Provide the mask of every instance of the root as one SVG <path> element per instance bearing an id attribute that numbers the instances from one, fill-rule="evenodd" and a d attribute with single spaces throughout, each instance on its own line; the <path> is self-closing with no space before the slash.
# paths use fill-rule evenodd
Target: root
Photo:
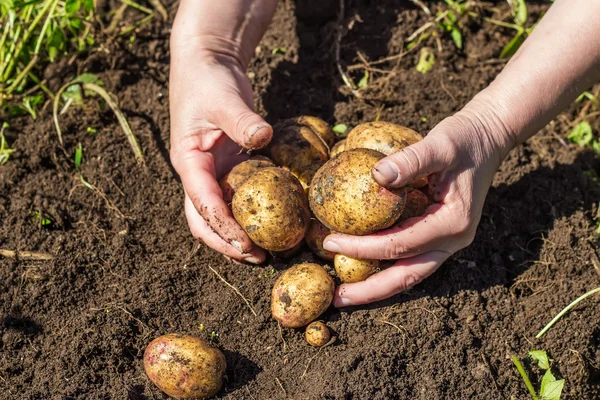
<path id="1" fill-rule="evenodd" d="M 276 382 L 283 392 L 284 396 L 284 399 L 288 398 L 287 397 L 287 393 L 280 380 L 276 377 L 275 380 Z"/>
<path id="2" fill-rule="evenodd" d="M 319 349 L 310 359 L 306 366 L 304 371 L 300 378 L 301 379 L 303 379 L 307 372 L 312 362 L 320 353 L 323 349 L 329 346 L 335 342 L 336 338 L 337 337 L 332 337 L 329 342 L 324 345 L 321 347 Z"/>
<path id="3" fill-rule="evenodd" d="M 232 285 L 228 282 L 214 269 L 210 266 L 207 267 L 222 281 L 229 287 L 237 293 L 239 297 L 241 297 L 244 301 L 254 316 L 258 316 L 250 304 L 250 303 L 246 297 L 242 295 L 240 291 L 234 286 Z"/>
<path id="4" fill-rule="evenodd" d="M 49 253 L 40 252 L 20 251 L 16 251 L 4 249 L 0 249 L 0 255 L 4 257 L 9 258 L 24 260 L 46 261 L 53 260 L 54 256 Z"/>

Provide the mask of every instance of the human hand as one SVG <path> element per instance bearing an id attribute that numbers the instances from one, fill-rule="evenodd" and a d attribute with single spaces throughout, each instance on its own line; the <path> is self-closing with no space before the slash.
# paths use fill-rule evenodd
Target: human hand
<path id="1" fill-rule="evenodd" d="M 386 230 L 367 236 L 355 236 L 340 234 L 332 234 L 325 239 L 324 246 L 327 250 L 360 259 L 396 260 L 392 266 L 359 283 L 343 284 L 337 288 L 333 304 L 337 307 L 363 304 L 387 298 L 415 285 L 430 275 L 452 254 L 470 244 L 474 238 L 486 195 L 499 164 L 513 145 L 510 135 L 501 127 L 482 118 L 480 113 L 465 110 L 441 122 L 421 141 L 380 161 L 373 169 L 373 176 L 380 185 L 390 188 L 403 187 L 421 177 L 428 176 L 430 197 L 436 202 L 429 207 L 425 216 L 408 219 Z"/>

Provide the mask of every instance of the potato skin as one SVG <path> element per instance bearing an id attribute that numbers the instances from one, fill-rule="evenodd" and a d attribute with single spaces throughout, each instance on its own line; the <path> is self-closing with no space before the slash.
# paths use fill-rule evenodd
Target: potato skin
<path id="1" fill-rule="evenodd" d="M 232 170 L 221 178 L 219 185 L 222 191 L 224 201 L 228 203 L 231 201 L 236 190 L 251 176 L 261 168 L 271 167 L 275 167 L 275 165 L 269 158 L 262 156 L 254 156 L 249 159 L 233 167 Z"/>
<path id="2" fill-rule="evenodd" d="M 232 209 L 234 217 L 255 244 L 267 250 L 274 251 L 284 251 L 292 248 L 302 241 L 308 229 L 311 218 L 305 191 L 297 179 L 288 171 L 282 168 L 274 167 L 267 167 L 259 170 L 246 181 L 235 193 L 232 200 Z"/>
<path id="3" fill-rule="evenodd" d="M 423 216 L 427 211 L 428 208 L 432 203 L 426 195 L 418 189 L 413 189 L 408 191 L 406 204 L 403 213 L 398 221 L 402 221 L 411 218 Z"/>
<path id="4" fill-rule="evenodd" d="M 321 321 L 316 321 L 309 324 L 306 329 L 305 334 L 305 338 L 308 344 L 314 347 L 321 347 L 328 343 L 331 337 L 330 329 Z"/>
<path id="5" fill-rule="evenodd" d="M 169 396 L 179 399 L 206 399 L 213 396 L 221 389 L 226 368 L 226 359 L 220 350 L 211 346 L 201 339 L 189 335 L 169 334 L 154 339 L 147 347 L 144 354 L 144 367 L 147 375 L 155 385 Z"/>
<path id="6" fill-rule="evenodd" d="M 341 254 L 336 254 L 334 260 L 334 267 L 339 278 L 345 283 L 353 283 L 363 281 L 375 273 L 382 263 L 378 260 L 365 260 L 352 258 Z"/>
<path id="7" fill-rule="evenodd" d="M 294 328 L 305 326 L 320 316 L 330 305 L 334 295 L 334 281 L 324 268 L 319 265 L 311 263 L 304 263 L 295 265 L 283 273 L 275 282 L 272 292 L 271 309 L 272 315 L 283 327 Z"/>
<path id="8" fill-rule="evenodd" d="M 308 246 L 313 253 L 319 257 L 328 260 L 334 260 L 335 253 L 328 251 L 323 248 L 323 242 L 326 237 L 331 234 L 331 230 L 325 226 L 317 219 L 312 219 L 309 229 L 305 237 L 305 241 Z"/>
<path id="9" fill-rule="evenodd" d="M 332 158 L 344 151 L 345 151 L 346 147 L 346 139 L 344 139 L 334 144 L 330 151 L 330 158 Z"/>
<path id="10" fill-rule="evenodd" d="M 309 193 L 310 206 L 315 216 L 327 227 L 333 231 L 355 235 L 367 235 L 389 227 L 400 217 L 404 208 L 406 199 L 406 188 L 389 190 L 378 185 L 372 176 L 372 168 L 380 160 L 385 157 L 382 153 L 369 149 L 353 149 L 345 151 L 329 161 L 320 169 L 314 177 Z"/>
<path id="11" fill-rule="evenodd" d="M 328 123 L 321 119 L 317 117 L 313 116 L 300 116 L 295 119 L 299 125 L 304 125 L 309 127 L 324 140 L 326 144 L 330 147 L 334 145 L 335 135 L 332 129 Z"/>

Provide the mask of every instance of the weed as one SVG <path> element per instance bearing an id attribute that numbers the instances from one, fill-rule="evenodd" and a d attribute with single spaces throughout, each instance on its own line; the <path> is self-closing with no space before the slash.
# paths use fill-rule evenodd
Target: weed
<path id="1" fill-rule="evenodd" d="M 32 221 L 33 223 L 41 227 L 48 227 L 52 225 L 52 220 L 49 218 L 45 216 L 40 212 L 39 211 L 35 211 L 33 212 Z"/>
<path id="2" fill-rule="evenodd" d="M 523 380 L 533 400 L 559 400 L 564 386 L 564 379 L 557 380 L 551 371 L 551 361 L 548 357 L 546 352 L 542 350 L 533 350 L 528 353 L 531 358 L 536 361 L 539 368 L 546 371 L 542 379 L 540 387 L 539 394 L 537 394 L 522 364 L 516 355 L 512 355 L 511 358 Z"/>

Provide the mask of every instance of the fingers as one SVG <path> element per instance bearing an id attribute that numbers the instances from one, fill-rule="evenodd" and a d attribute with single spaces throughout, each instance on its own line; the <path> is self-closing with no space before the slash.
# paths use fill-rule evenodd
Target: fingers
<path id="1" fill-rule="evenodd" d="M 403 291 L 417 284 L 430 275 L 449 257 L 451 253 L 444 251 L 433 251 L 422 255 L 397 261 L 393 266 L 378 273 L 361 282 L 349 284 L 343 284 L 337 288 L 333 302 L 335 307 L 344 307 L 365 304 L 385 299 Z"/>
<path id="2" fill-rule="evenodd" d="M 380 161 L 374 166 L 372 174 L 375 180 L 381 185 L 387 187 L 402 187 L 434 173 L 439 172 L 448 167 L 454 162 L 452 155 L 454 154 L 451 143 L 442 139 L 441 136 L 427 136 L 425 139 L 385 158 Z"/>
<path id="3" fill-rule="evenodd" d="M 263 250 L 255 246 L 246 254 L 241 253 L 239 250 L 219 237 L 209 226 L 203 218 L 197 212 L 190 198 L 186 194 L 185 201 L 185 211 L 188 224 L 193 236 L 203 241 L 206 245 L 228 257 L 237 260 L 248 262 L 255 264 L 259 264 L 264 261 L 266 256 Z"/>

